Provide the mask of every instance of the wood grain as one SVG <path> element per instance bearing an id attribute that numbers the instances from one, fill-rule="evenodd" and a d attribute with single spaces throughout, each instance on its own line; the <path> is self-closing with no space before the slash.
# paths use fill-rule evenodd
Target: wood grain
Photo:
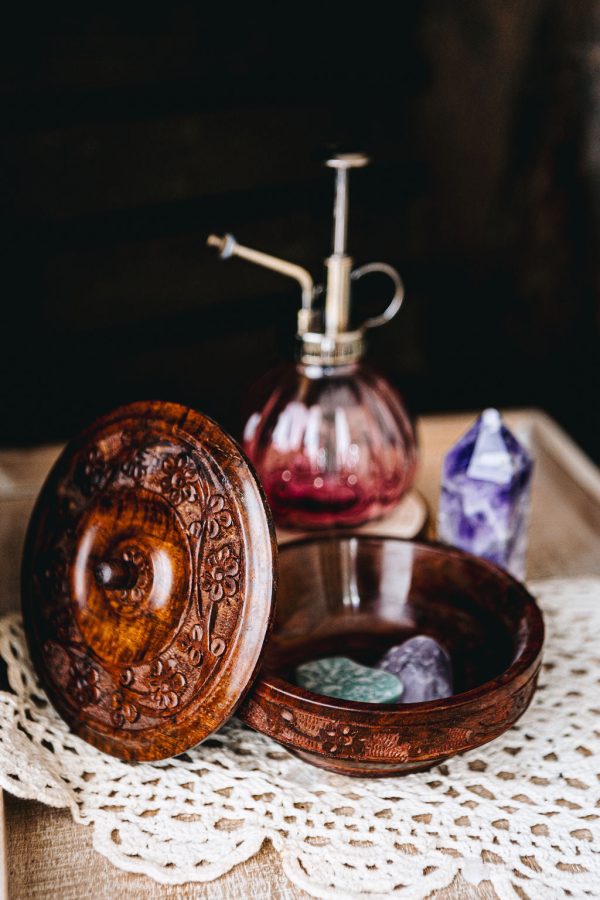
<path id="1" fill-rule="evenodd" d="M 276 579 L 276 551 L 274 530 L 258 479 L 233 440 L 211 419 L 175 403 L 135 403 L 109 413 L 68 444 L 47 478 L 34 509 L 28 531 L 22 569 L 22 611 L 32 662 L 51 702 L 75 733 L 105 752 L 130 761 L 157 760 L 179 755 L 206 738 L 231 716 L 252 683 L 262 657 L 273 614 Z"/>
<path id="2" fill-rule="evenodd" d="M 267 842 L 258 854 L 217 881 L 174 888 L 159 885 L 146 878 L 121 872 L 93 850 L 91 830 L 73 823 L 70 813 L 5 795 L 10 897 L 23 900 L 61 896 L 67 900 L 87 900 L 90 883 L 98 900 L 112 900 L 116 896 L 127 898 L 186 898 L 209 897 L 214 900 L 243 900 L 250 896 L 280 900 L 308 900 L 308 895 L 291 885 L 284 874 L 279 856 Z M 515 431 L 529 436 L 536 459 L 527 576 L 533 578 L 600 573 L 600 473 L 556 424 L 537 409 L 507 413 L 507 422 Z M 7 611 L 18 606 L 18 567 L 25 524 L 38 489 L 59 448 L 51 447 L 34 451 L 0 451 L 0 610 Z M 422 418 L 418 427 L 421 451 L 417 485 L 430 506 L 435 521 L 442 455 L 473 420 L 471 412 L 458 415 Z M 450 887 L 436 894 L 436 900 L 496 900 L 497 895 L 487 882 L 476 888 L 458 879 Z M 379 523 L 382 531 L 393 531 L 389 520 Z M 22 507 L 16 511 L 15 495 Z"/>
<path id="3" fill-rule="evenodd" d="M 524 713 L 533 695 L 540 663 L 544 629 L 540 611 L 528 592 L 510 576 L 489 563 L 453 549 L 366 535 L 348 537 L 337 534 L 304 539 L 280 548 L 280 582 L 275 623 L 260 675 L 239 713 L 243 721 L 280 742 L 307 761 L 335 773 L 365 777 L 405 773 L 431 767 L 461 751 L 472 749 L 499 736 Z M 422 632 L 441 642 L 452 656 L 456 696 L 420 704 L 366 704 L 327 698 L 294 684 L 294 667 L 307 660 L 345 654 L 365 664 L 373 663 L 391 647 Z"/>

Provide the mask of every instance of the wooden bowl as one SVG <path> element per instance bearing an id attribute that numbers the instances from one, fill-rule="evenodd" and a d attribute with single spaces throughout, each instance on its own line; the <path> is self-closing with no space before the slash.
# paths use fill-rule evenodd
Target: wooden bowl
<path id="1" fill-rule="evenodd" d="M 280 577 L 275 624 L 258 681 L 239 714 L 247 724 L 279 741 L 307 762 L 337 773 L 359 776 L 379 776 L 406 773 L 436 765 L 456 753 L 479 747 L 503 733 L 525 712 L 535 690 L 545 632 L 539 607 L 523 586 L 495 565 L 448 547 L 373 536 L 332 535 L 305 539 L 280 547 Z M 344 655 L 372 665 L 389 647 L 417 634 L 432 635 L 447 648 L 452 657 L 456 693 L 449 698 L 414 704 L 370 704 L 345 701 L 306 691 L 294 683 L 294 668 L 301 662 L 328 655 Z"/>

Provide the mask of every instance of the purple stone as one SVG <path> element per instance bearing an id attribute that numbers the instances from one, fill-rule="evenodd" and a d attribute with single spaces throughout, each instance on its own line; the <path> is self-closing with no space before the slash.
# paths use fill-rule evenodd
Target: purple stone
<path id="1" fill-rule="evenodd" d="M 419 635 L 389 649 L 375 667 L 383 669 L 400 678 L 404 688 L 401 703 L 415 703 L 447 697 L 453 693 L 451 660 L 447 650 L 431 637 Z"/>
<path id="2" fill-rule="evenodd" d="M 497 409 L 486 409 L 470 430 L 451 448 L 444 459 L 438 523 L 438 535 L 440 540 L 485 558 L 505 568 L 518 578 L 524 577 L 531 480 L 533 464 L 529 455 L 504 424 Z"/>

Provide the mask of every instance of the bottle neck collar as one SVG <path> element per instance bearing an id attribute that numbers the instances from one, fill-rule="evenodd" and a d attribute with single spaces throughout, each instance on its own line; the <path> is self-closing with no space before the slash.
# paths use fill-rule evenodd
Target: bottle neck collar
<path id="1" fill-rule="evenodd" d="M 362 331 L 352 331 L 350 332 L 340 332 L 334 335 L 329 335 L 313 332 L 308 332 L 297 335 L 299 361 L 305 365 L 332 366 L 338 366 L 349 365 L 358 361 L 363 357 L 365 350 L 365 339 Z"/>

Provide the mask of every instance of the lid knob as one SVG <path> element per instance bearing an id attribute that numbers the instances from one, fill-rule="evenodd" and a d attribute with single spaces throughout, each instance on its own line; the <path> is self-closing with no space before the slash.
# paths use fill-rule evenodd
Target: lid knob
<path id="1" fill-rule="evenodd" d="M 111 590 L 127 590 L 135 587 L 138 580 L 138 569 L 134 564 L 123 559 L 111 559 L 97 563 L 94 569 L 94 576 L 99 587 Z"/>
<path id="2" fill-rule="evenodd" d="M 43 487 L 29 525 L 22 570 L 22 606 L 24 623 L 33 664 L 51 702 L 75 733 L 102 750 L 125 760 L 157 760 L 180 754 L 205 738 L 231 716 L 255 677 L 273 613 L 276 551 L 270 517 L 256 476 L 236 444 L 212 420 L 180 405 L 156 402 L 131 404 L 103 417 L 66 446 Z"/>

